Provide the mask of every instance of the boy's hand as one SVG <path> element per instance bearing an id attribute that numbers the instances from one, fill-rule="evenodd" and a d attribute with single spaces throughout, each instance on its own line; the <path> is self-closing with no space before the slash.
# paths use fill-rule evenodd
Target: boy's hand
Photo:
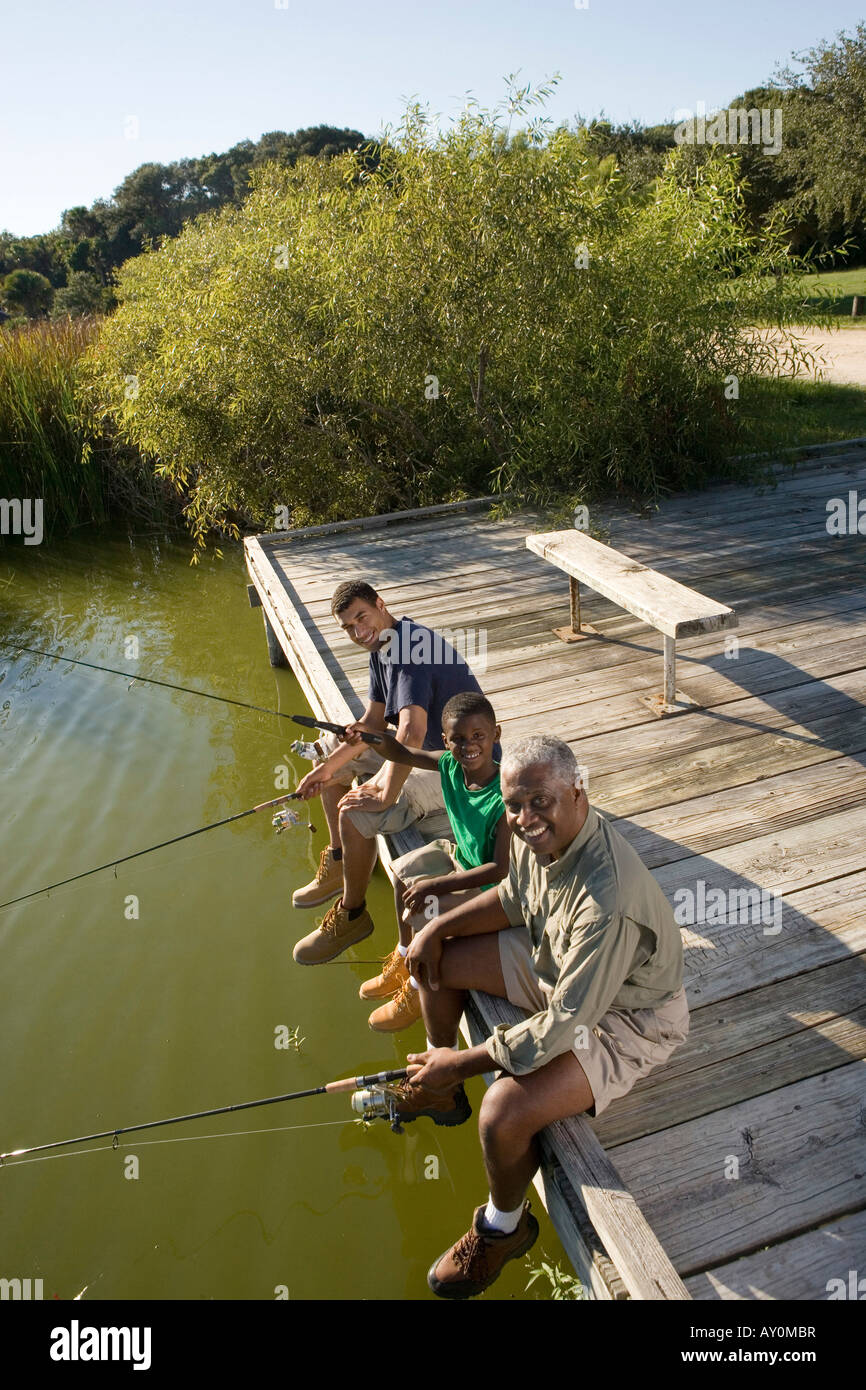
<path id="1" fill-rule="evenodd" d="M 368 811 L 379 811 L 384 810 L 394 804 L 396 798 L 389 798 L 382 787 L 374 781 L 368 781 L 349 791 L 341 799 L 339 803 L 339 810 L 345 810 L 358 809 Z"/>
<path id="2" fill-rule="evenodd" d="M 365 742 L 361 736 L 362 732 L 367 733 L 373 732 L 360 722 L 353 722 L 345 726 L 345 731 L 341 741 L 353 746 L 360 745 Z"/>
<path id="3" fill-rule="evenodd" d="M 404 910 L 411 914 L 425 912 L 428 906 L 427 899 L 432 897 L 438 899 L 446 889 L 441 879 L 431 877 L 416 880 L 407 886 L 403 895 L 403 902 Z M 432 915 L 438 915 L 438 902 L 436 903 L 437 912 Z"/>
<path id="4" fill-rule="evenodd" d="M 296 789 L 296 795 L 302 799 L 308 800 L 315 796 L 320 795 L 324 785 L 331 780 L 332 774 L 325 763 L 313 768 L 301 779 Z"/>
<path id="5" fill-rule="evenodd" d="M 411 942 L 405 962 L 408 973 L 414 977 L 420 986 L 425 986 L 432 990 L 438 990 L 441 959 L 443 947 L 442 940 L 433 932 L 432 924 L 417 933 Z"/>

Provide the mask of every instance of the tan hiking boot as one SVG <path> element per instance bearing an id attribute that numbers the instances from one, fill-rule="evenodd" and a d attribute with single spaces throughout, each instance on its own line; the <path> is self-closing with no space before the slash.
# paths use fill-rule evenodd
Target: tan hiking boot
<path id="1" fill-rule="evenodd" d="M 389 1032 L 399 1032 L 411 1026 L 421 1018 L 420 992 L 412 985 L 408 976 L 394 998 L 373 1012 L 368 1019 L 369 1026 L 376 1031 Z"/>
<path id="2" fill-rule="evenodd" d="M 396 946 L 384 963 L 381 975 L 361 983 L 359 997 L 366 1000 L 388 998 L 398 993 L 403 985 L 409 978 L 404 959 Z"/>
<path id="3" fill-rule="evenodd" d="M 311 908 L 322 904 L 343 891 L 343 881 L 342 860 L 338 861 L 334 859 L 331 847 L 327 846 L 321 853 L 319 865 L 314 880 L 293 893 L 292 906 L 296 908 Z"/>
<path id="4" fill-rule="evenodd" d="M 296 944 L 293 951 L 293 958 L 298 963 L 309 965 L 327 962 L 335 958 L 351 945 L 363 940 L 374 931 L 374 925 L 366 907 L 355 919 L 351 919 L 339 900 L 332 906 L 316 929 Z"/>
<path id="5" fill-rule="evenodd" d="M 407 1081 L 389 1088 L 397 1103 L 397 1113 L 401 1121 L 410 1122 L 425 1116 L 433 1119 L 435 1124 L 451 1127 L 464 1123 L 472 1115 L 471 1107 L 462 1084 L 447 1091 L 436 1091 Z"/>
<path id="6" fill-rule="evenodd" d="M 528 1200 L 524 1206 L 517 1228 L 509 1235 L 482 1228 L 483 1206 L 476 1209 L 471 1229 L 435 1262 L 428 1273 L 428 1284 L 436 1295 L 447 1299 L 464 1299 L 476 1296 L 495 1282 L 507 1262 L 526 1253 L 536 1241 L 539 1229 L 537 1220 L 532 1216 Z"/>

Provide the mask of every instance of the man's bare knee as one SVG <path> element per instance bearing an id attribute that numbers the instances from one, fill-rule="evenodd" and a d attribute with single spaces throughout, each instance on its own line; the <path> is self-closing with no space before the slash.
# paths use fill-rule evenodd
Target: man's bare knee
<path id="1" fill-rule="evenodd" d="M 364 838 L 361 832 L 352 819 L 350 810 L 348 808 L 339 810 L 339 826 L 341 838 L 358 841 Z"/>
<path id="2" fill-rule="evenodd" d="M 524 1092 L 512 1076 L 504 1076 L 495 1081 L 488 1089 L 483 1098 L 479 1114 L 479 1133 L 483 1143 L 485 1139 L 498 1141 L 525 1142 L 535 1131 L 528 1109 Z"/>

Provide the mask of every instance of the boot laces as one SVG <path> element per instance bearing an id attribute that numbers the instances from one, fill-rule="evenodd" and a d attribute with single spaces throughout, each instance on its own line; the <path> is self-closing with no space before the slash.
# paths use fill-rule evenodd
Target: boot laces
<path id="1" fill-rule="evenodd" d="M 464 1275 L 475 1275 L 481 1279 L 485 1279 L 488 1273 L 487 1256 L 487 1246 L 484 1240 L 473 1227 L 459 1241 L 453 1250 L 452 1256 L 456 1265 Z"/>
<path id="2" fill-rule="evenodd" d="M 318 884 L 322 882 L 330 868 L 330 856 L 329 849 L 325 848 L 321 853 L 318 867 L 315 878 L 315 883 Z"/>
<path id="3" fill-rule="evenodd" d="M 407 977 L 401 984 L 399 990 L 394 999 L 394 1004 L 396 1008 L 402 1008 L 406 1007 L 416 992 L 411 984 L 411 980 Z"/>
<path id="4" fill-rule="evenodd" d="M 325 935 L 337 933 L 339 927 L 338 916 L 341 909 L 339 903 L 332 906 L 320 923 L 320 931 Z"/>

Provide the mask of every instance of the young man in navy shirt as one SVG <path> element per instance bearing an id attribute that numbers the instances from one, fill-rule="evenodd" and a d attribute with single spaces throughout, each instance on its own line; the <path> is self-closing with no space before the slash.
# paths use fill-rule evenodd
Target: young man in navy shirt
<path id="1" fill-rule="evenodd" d="M 293 907 L 315 907 L 340 894 L 319 927 L 295 945 L 293 958 L 301 964 L 325 963 L 371 934 L 375 927 L 365 905 L 365 894 L 377 857 L 376 834 L 397 832 L 419 821 L 427 838 L 447 837 L 450 829 L 438 774 L 383 760 L 370 745 L 353 746 L 330 736 L 321 741 L 328 755 L 301 780 L 297 790 L 305 800 L 320 794 L 330 834 L 330 843 L 322 853 L 315 880 L 293 894 Z M 359 725 L 375 732 L 396 724 L 396 738 L 407 746 L 442 751 L 442 710 L 454 693 L 481 690 L 464 659 L 437 633 L 404 617 L 396 621 L 374 589 L 364 581 L 351 581 L 337 587 L 330 610 L 350 639 L 370 653 L 368 700 Z M 369 779 L 351 789 L 355 775 Z"/>

